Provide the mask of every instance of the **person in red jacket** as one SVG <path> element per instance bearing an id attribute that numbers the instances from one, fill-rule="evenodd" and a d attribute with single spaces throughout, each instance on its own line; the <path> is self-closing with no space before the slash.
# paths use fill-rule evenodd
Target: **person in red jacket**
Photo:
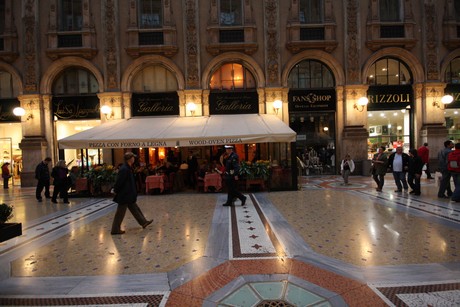
<path id="1" fill-rule="evenodd" d="M 429 152 L 428 143 L 424 143 L 423 146 L 419 147 L 417 151 L 418 156 L 421 158 L 426 167 L 425 172 L 427 176 L 427 179 L 433 179 L 435 178 L 431 176 L 431 172 L 429 168 Z"/>
<path id="2" fill-rule="evenodd" d="M 9 188 L 8 184 L 10 176 L 11 178 L 9 167 L 10 163 L 9 162 L 5 162 L 2 166 L 2 174 L 4 189 L 8 189 Z"/>
<path id="3" fill-rule="evenodd" d="M 455 146 L 455 150 L 451 151 L 448 155 L 447 159 L 447 163 L 448 171 L 450 172 L 454 182 L 455 189 L 451 197 L 452 200 L 458 202 L 460 201 L 460 143 L 456 143 Z"/>

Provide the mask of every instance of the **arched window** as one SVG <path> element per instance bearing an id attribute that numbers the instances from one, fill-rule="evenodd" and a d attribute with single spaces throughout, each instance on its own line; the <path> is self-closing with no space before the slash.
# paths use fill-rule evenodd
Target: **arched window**
<path id="1" fill-rule="evenodd" d="M 399 85 L 412 84 L 412 76 L 409 69 L 405 63 L 397 59 L 387 57 L 378 60 L 372 65 L 368 71 L 367 78 L 367 83 L 370 85 Z"/>
<path id="2" fill-rule="evenodd" d="M 60 13 L 61 11 L 60 29 L 62 31 L 81 31 L 82 29 L 83 14 L 82 13 L 82 0 L 62 0 L 60 3 Z"/>
<path id="3" fill-rule="evenodd" d="M 294 66 L 289 75 L 288 82 L 288 86 L 293 89 L 318 88 L 330 88 L 335 86 L 335 82 L 334 77 L 330 69 L 320 61 L 312 60 L 304 60 Z"/>
<path id="4" fill-rule="evenodd" d="M 140 93 L 148 93 L 169 92 L 176 91 L 178 88 L 177 79 L 173 73 L 164 67 L 160 65 L 151 65 L 141 70 L 134 78 L 132 84 L 133 92 Z"/>
<path id="5" fill-rule="evenodd" d="M 98 83 L 96 79 L 92 73 L 84 69 L 78 68 L 69 68 L 62 72 L 60 76 L 56 80 L 53 85 L 53 95 L 77 95 L 97 93 L 99 91 L 99 87 Z"/>
<path id="6" fill-rule="evenodd" d="M 240 0 L 219 0 L 219 6 L 220 18 L 219 18 L 221 26 L 238 26 L 242 25 L 243 16 L 242 1 Z"/>
<path id="7" fill-rule="evenodd" d="M 459 84 L 460 82 L 460 58 L 458 57 L 457 57 L 450 62 L 446 70 L 445 75 L 445 82 L 451 84 Z"/>
<path id="8" fill-rule="evenodd" d="M 19 91 L 17 87 L 13 81 L 12 75 L 9 72 L 5 71 L 0 71 L 0 99 L 7 98 L 14 98 L 18 96 Z"/>
<path id="9" fill-rule="evenodd" d="M 210 82 L 210 90 L 225 90 L 229 91 L 234 90 L 241 90 L 256 89 L 256 84 L 255 79 L 251 72 L 242 65 L 235 63 L 228 63 L 222 65 L 212 76 Z"/>
<path id="10" fill-rule="evenodd" d="M 5 10 L 5 0 L 0 0 L 0 35 L 4 34 L 5 24 L 6 17 Z"/>
<path id="11" fill-rule="evenodd" d="M 145 29 L 157 28 L 161 28 L 163 24 L 162 17 L 162 0 L 140 0 L 139 11 L 139 22 L 140 28 Z"/>
<path id="12" fill-rule="evenodd" d="M 324 17 L 324 5 L 322 0 L 300 0 L 299 11 L 299 20 L 301 24 L 318 24 L 323 23 Z"/>
<path id="13" fill-rule="evenodd" d="M 379 0 L 379 5 L 380 21 L 383 22 L 401 22 L 403 19 L 401 0 Z"/>

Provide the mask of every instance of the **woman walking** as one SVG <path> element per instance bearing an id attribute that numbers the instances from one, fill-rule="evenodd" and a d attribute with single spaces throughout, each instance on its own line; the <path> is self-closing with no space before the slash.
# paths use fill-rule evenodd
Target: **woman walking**
<path id="1" fill-rule="evenodd" d="M 354 172 L 355 166 L 354 162 L 351 158 L 349 154 L 346 154 L 344 159 L 342 160 L 341 165 L 341 174 L 344 180 L 344 183 L 341 185 L 348 185 L 350 184 L 348 179 L 350 174 Z"/>

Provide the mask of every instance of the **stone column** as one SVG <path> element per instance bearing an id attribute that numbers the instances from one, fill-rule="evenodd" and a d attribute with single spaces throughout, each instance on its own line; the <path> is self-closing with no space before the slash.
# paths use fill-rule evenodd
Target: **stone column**
<path id="1" fill-rule="evenodd" d="M 346 86 L 344 90 L 345 97 L 343 109 L 344 123 L 344 127 L 342 133 L 342 156 L 346 153 L 350 154 L 350 155 L 355 162 L 356 166 L 355 174 L 363 174 L 363 164 L 368 164 L 368 149 L 367 142 L 368 138 L 367 123 L 367 106 L 361 107 L 357 105 L 358 99 L 367 96 L 367 85 L 354 85 L 350 86 Z"/>
<path id="2" fill-rule="evenodd" d="M 420 139 L 421 143 L 417 145 L 419 146 L 425 142 L 429 143 L 430 153 L 430 169 L 435 170 L 438 164 L 437 154 L 444 147 L 443 143 L 447 140 L 448 131 L 445 125 L 444 110 L 444 106 L 441 102 L 441 99 L 444 94 L 445 83 L 430 83 L 425 85 L 424 89 L 422 89 L 424 105 L 422 117 L 423 121 L 421 128 Z"/>
<path id="3" fill-rule="evenodd" d="M 103 114 L 101 111 L 101 125 L 111 120 L 119 119 L 124 118 L 123 110 L 122 105 L 122 92 L 107 92 L 98 94 L 98 97 L 100 101 L 100 107 L 105 105 L 111 107 L 111 113 L 107 114 Z M 103 161 L 108 164 L 114 164 L 114 160 L 113 153 L 112 149 L 102 149 Z"/>
<path id="4" fill-rule="evenodd" d="M 21 187 L 31 187 L 36 185 L 35 172 L 36 165 L 46 157 L 51 156 L 48 144 L 49 144 L 49 140 L 47 140 L 45 130 L 44 107 L 39 95 L 23 95 L 18 97 L 22 108 L 24 108 L 26 113 L 21 119 L 23 138 L 19 144 L 19 148 L 22 150 L 23 162 L 23 168 L 21 174 Z"/>

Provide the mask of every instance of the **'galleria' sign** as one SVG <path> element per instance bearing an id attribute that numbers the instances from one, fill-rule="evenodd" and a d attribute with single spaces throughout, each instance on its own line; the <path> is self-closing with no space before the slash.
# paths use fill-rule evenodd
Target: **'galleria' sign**
<path id="1" fill-rule="evenodd" d="M 258 93 L 254 91 L 246 91 L 244 92 L 219 92 L 215 93 L 211 92 L 209 96 L 209 106 L 211 115 L 224 114 L 258 114 Z"/>
<path id="2" fill-rule="evenodd" d="M 179 115 L 179 98 L 176 92 L 172 92 L 168 93 L 152 93 L 132 94 L 132 116 L 148 116 L 171 115 Z"/>

